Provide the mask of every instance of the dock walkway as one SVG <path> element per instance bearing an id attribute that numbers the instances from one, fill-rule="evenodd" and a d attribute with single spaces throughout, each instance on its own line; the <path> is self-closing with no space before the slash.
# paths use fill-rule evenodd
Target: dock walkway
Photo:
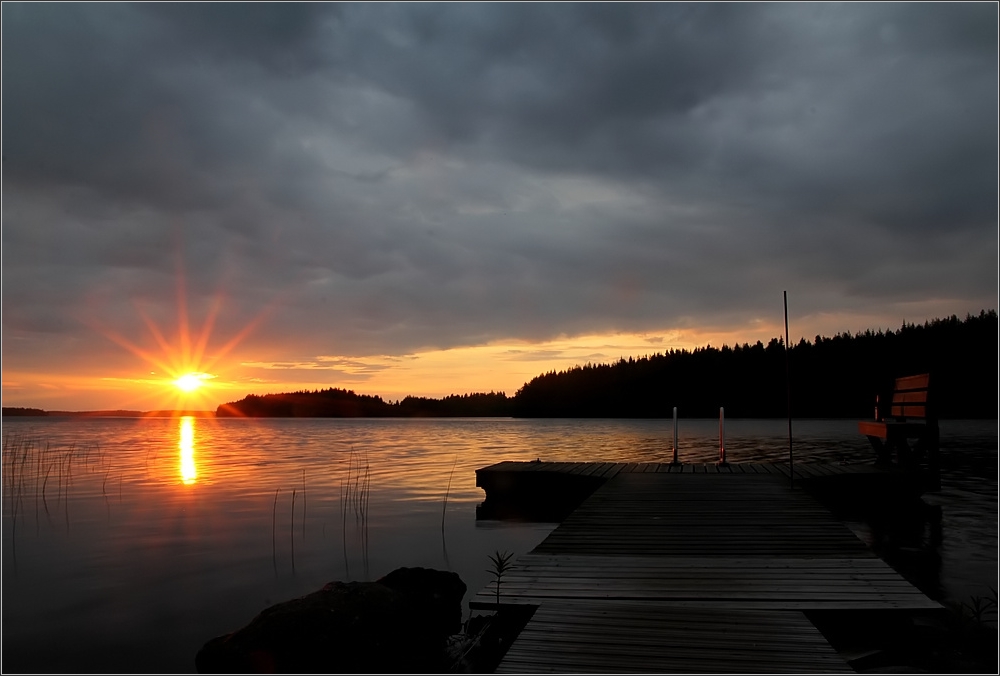
<path id="1" fill-rule="evenodd" d="M 501 585 L 501 604 L 526 604 L 539 607 L 507 653 L 497 672 L 685 672 L 851 672 L 848 666 L 802 612 L 812 610 L 919 610 L 940 608 L 875 555 L 850 530 L 801 489 L 793 489 L 777 464 L 675 466 L 657 463 L 518 463 L 523 471 L 567 471 L 610 476 L 533 551 L 519 558 Z M 473 597 L 470 608 L 496 608 L 492 587 Z"/>

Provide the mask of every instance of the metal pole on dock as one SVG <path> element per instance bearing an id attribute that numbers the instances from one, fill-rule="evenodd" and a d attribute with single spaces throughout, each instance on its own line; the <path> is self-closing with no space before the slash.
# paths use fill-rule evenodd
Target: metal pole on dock
<path id="1" fill-rule="evenodd" d="M 718 464 L 723 465 L 729 464 L 726 461 L 726 455 L 724 441 L 724 407 L 720 407 L 719 420 L 719 442 L 720 446 L 719 451 L 719 460 Z"/>
<path id="2" fill-rule="evenodd" d="M 786 386 L 786 399 L 788 422 L 789 466 L 790 487 L 794 488 L 794 475 L 793 456 L 792 433 L 791 399 L 790 388 L 789 344 L 788 323 L 787 298 L 787 291 L 783 291 L 784 303 L 785 343 Z"/>
<path id="3" fill-rule="evenodd" d="M 676 406 L 673 409 L 673 455 L 672 464 L 677 465 L 678 464 L 678 410 Z"/>

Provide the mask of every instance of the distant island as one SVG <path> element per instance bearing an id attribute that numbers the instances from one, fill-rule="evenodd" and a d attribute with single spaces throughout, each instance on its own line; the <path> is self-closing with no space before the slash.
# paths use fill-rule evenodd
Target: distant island
<path id="1" fill-rule="evenodd" d="M 766 346 L 762 343 L 678 350 L 605 364 L 589 364 L 536 376 L 509 398 L 504 391 L 453 395 L 438 399 L 410 396 L 395 402 L 341 388 L 250 396 L 221 405 L 214 411 L 47 411 L 31 408 L 3 408 L 3 416 L 172 417 L 181 415 L 227 417 L 452 417 L 653 418 L 670 417 L 675 405 L 683 417 L 715 417 L 721 405 L 729 418 L 778 418 L 786 416 L 785 348 L 781 338 L 772 338 Z M 895 377 L 931 373 L 931 403 L 940 418 L 996 419 L 997 415 L 998 315 L 994 309 L 960 319 L 956 316 L 917 324 L 905 323 L 897 330 L 846 333 L 800 341 L 788 350 L 791 378 L 792 416 L 799 418 L 868 418 L 874 415 L 875 396 L 888 402 Z"/>
<path id="2" fill-rule="evenodd" d="M 216 412 L 216 417 L 498 417 L 510 417 L 513 413 L 513 400 L 503 392 L 478 393 L 461 395 L 453 395 L 439 399 L 409 396 L 397 402 L 387 402 L 378 396 L 356 394 L 349 390 L 332 388 L 324 390 L 262 395 L 250 395 L 239 401 L 221 405 Z"/>
<path id="3" fill-rule="evenodd" d="M 172 417 L 183 417 L 187 416 L 200 417 L 215 417 L 215 411 L 194 410 L 190 411 L 184 410 L 158 410 L 152 411 L 118 410 L 68 411 L 53 410 L 49 411 L 35 408 L 2 407 L 2 416 L 7 417 L 41 416 L 54 417 Z"/>
<path id="4" fill-rule="evenodd" d="M 684 417 L 714 417 L 723 405 L 729 417 L 770 418 L 786 416 L 785 349 L 781 338 L 773 338 L 766 346 L 762 343 L 680 350 L 608 364 L 586 365 L 536 376 L 511 397 L 502 392 L 453 395 L 440 399 L 409 397 L 394 403 L 375 396 L 336 388 L 280 394 L 254 395 L 219 406 L 216 417 L 457 417 L 472 416 L 648 418 L 669 417 L 675 405 Z M 887 402 L 895 377 L 931 372 L 932 404 L 941 418 L 995 418 L 997 414 L 997 354 L 998 318 L 995 309 L 961 319 L 956 316 L 918 324 L 904 323 L 899 330 L 847 333 L 801 341 L 789 350 L 793 416 L 801 418 L 865 418 L 873 416 L 876 395 Z"/>
<path id="5" fill-rule="evenodd" d="M 2 416 L 7 417 L 26 417 L 47 416 L 51 414 L 45 410 L 34 408 L 11 407 L 2 407 Z"/>

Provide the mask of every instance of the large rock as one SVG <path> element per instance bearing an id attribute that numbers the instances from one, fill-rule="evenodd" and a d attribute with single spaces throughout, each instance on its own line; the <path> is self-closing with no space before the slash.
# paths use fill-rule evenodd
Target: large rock
<path id="1" fill-rule="evenodd" d="M 209 640 L 196 655 L 196 669 L 202 673 L 406 673 L 447 671 L 450 666 L 446 653 L 447 637 L 461 630 L 462 600 L 467 587 L 456 573 L 420 568 L 400 568 L 375 582 L 331 582 L 318 591 L 265 609 L 246 626 L 234 633 Z"/>

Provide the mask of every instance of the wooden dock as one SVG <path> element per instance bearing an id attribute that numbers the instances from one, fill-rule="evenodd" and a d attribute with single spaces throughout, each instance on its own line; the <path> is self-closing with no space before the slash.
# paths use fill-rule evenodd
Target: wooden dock
<path id="1" fill-rule="evenodd" d="M 536 463 L 495 464 L 500 472 L 571 472 L 585 476 L 599 476 L 604 482 L 537 547 L 519 558 L 501 585 L 501 603 L 534 605 L 538 608 L 501 663 L 498 672 L 566 672 L 755 673 L 852 671 L 803 613 L 815 610 L 927 610 L 940 608 L 870 551 L 847 527 L 801 489 L 790 488 L 787 467 L 763 463 L 722 466 L 652 463 Z M 488 610 L 497 607 L 492 587 L 474 596 L 469 607 Z M 851 469 L 835 465 L 809 468 L 810 476 L 826 476 Z"/>

